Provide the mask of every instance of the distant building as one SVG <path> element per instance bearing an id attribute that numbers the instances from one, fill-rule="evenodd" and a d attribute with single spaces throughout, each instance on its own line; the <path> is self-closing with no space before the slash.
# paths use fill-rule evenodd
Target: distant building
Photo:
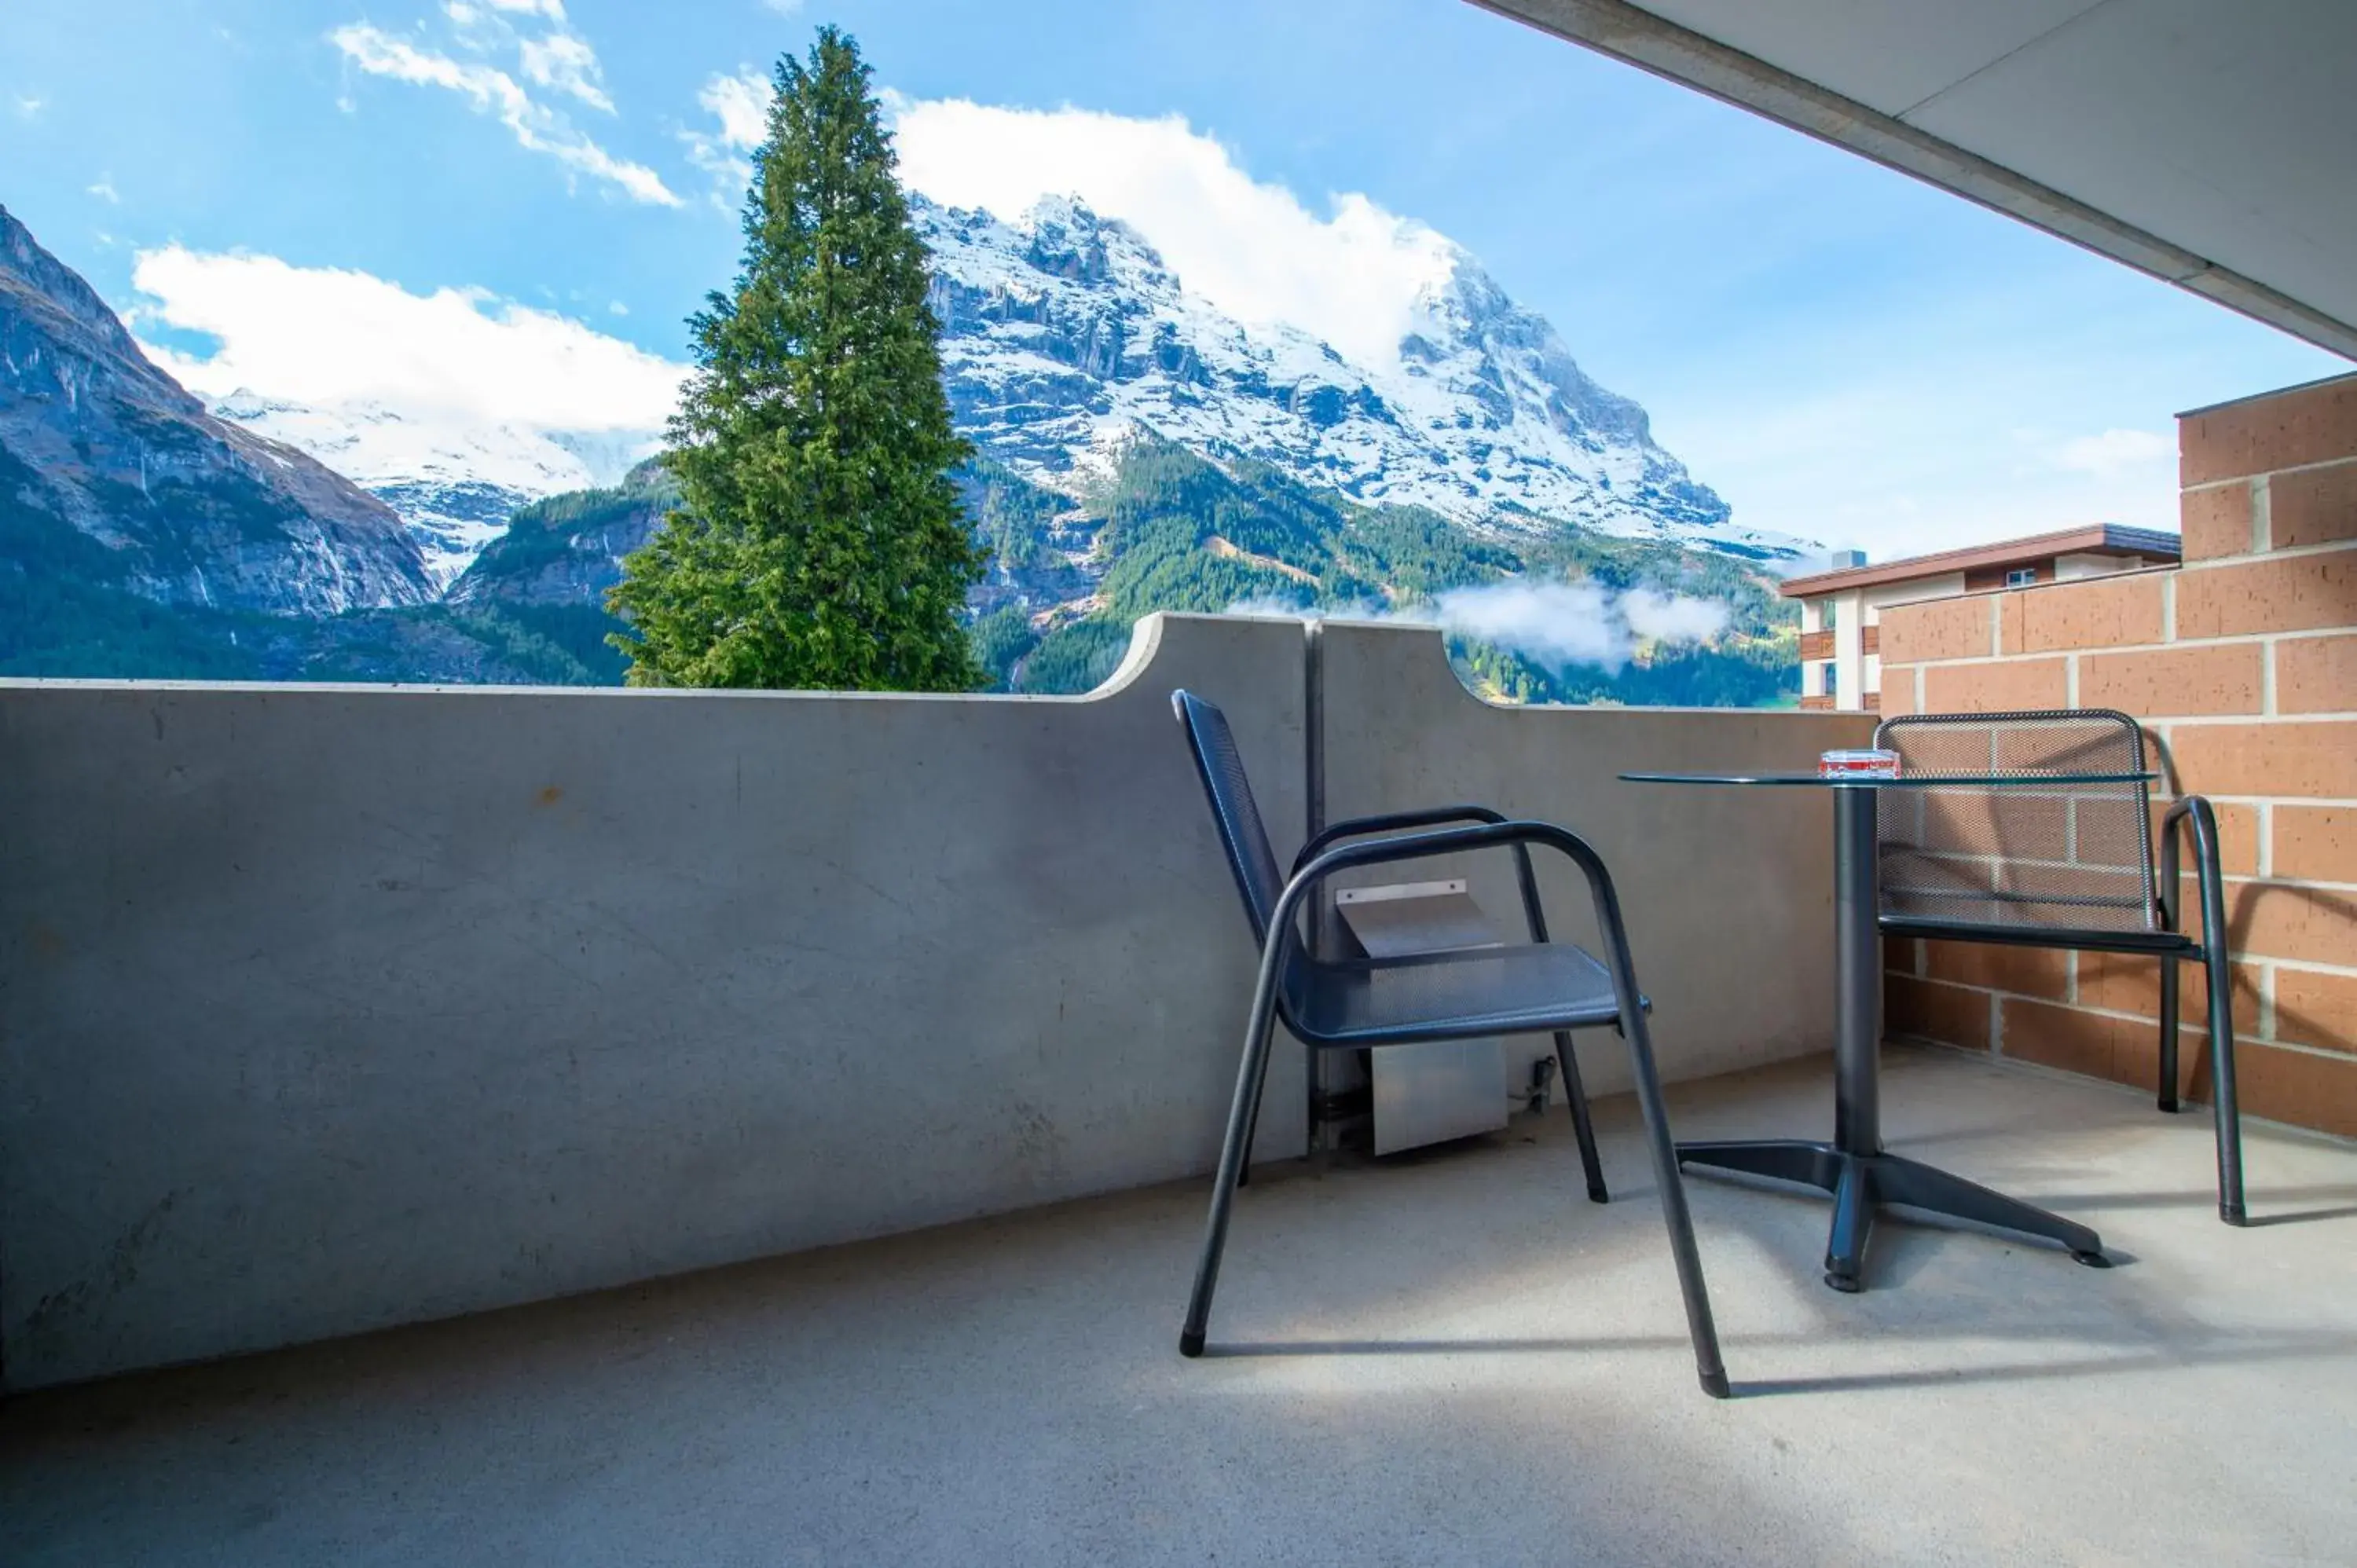
<path id="1" fill-rule="evenodd" d="M 1803 708 L 1878 711 L 1880 693 L 1879 622 L 1881 610 L 1892 606 L 2052 582 L 2064 582 L 2147 567 L 2174 566 L 2180 558 L 2180 539 L 2174 533 L 2103 524 L 1870 565 L 1857 551 L 1836 555 L 1834 570 L 1785 580 L 1779 592 L 1802 603 Z"/>

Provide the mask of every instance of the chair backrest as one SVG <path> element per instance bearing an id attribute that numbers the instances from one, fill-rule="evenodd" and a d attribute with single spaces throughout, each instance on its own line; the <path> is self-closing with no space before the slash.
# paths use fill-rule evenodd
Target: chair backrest
<path id="1" fill-rule="evenodd" d="M 1880 911 L 1886 918 L 2020 930 L 2149 931 L 2158 926 L 2148 788 L 2136 782 L 1890 789 L 1879 791 Z M 2148 770 L 2143 731 L 2134 719 L 2108 709 L 1895 716 L 1878 726 L 1876 745 L 1900 754 L 1902 776 L 2131 774 Z"/>
<path id="2" fill-rule="evenodd" d="M 1271 918 L 1285 885 L 1284 874 L 1273 851 L 1229 725 L 1220 708 L 1182 689 L 1172 693 L 1173 710 L 1187 736 L 1257 944 L 1265 945 Z"/>

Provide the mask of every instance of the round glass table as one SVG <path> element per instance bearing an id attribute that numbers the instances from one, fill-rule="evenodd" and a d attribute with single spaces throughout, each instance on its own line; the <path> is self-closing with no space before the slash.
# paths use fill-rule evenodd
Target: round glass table
<path id="1" fill-rule="evenodd" d="M 1835 822 L 1835 934 L 1836 964 L 1835 1112 L 1831 1141 L 1787 1139 L 1680 1143 L 1679 1165 L 1770 1177 L 1818 1188 L 1833 1199 L 1833 1217 L 1824 1263 L 1824 1283 L 1838 1291 L 1856 1292 L 1863 1287 L 1862 1265 L 1878 1205 L 1896 1205 L 2055 1240 L 2088 1266 L 2109 1266 L 2095 1230 L 1915 1160 L 1884 1151 L 1879 1128 L 1879 1046 L 1881 1036 L 1881 967 L 1879 955 L 1877 800 L 1880 791 L 2071 789 L 2148 782 L 2158 775 L 2136 772 L 1921 774 L 1889 777 L 1807 772 L 1689 773 L 1633 771 L 1619 775 L 1623 781 L 1658 785 L 1816 788 L 1832 794 Z"/>

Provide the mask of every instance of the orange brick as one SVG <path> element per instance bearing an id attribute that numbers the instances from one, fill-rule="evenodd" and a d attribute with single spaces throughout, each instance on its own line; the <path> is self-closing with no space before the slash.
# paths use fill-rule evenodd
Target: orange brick
<path id="1" fill-rule="evenodd" d="M 2236 1052 L 2238 1097 L 2242 1110 L 2252 1114 L 2345 1136 L 2357 1136 L 2357 1058 L 2336 1054 L 2323 1055 L 2239 1042 Z"/>
<path id="2" fill-rule="evenodd" d="M 1914 1036 L 1976 1050 L 1989 1049 L 1992 997 L 1988 993 L 1944 983 L 1886 973 L 1884 983 L 1886 1033 Z"/>
<path id="3" fill-rule="evenodd" d="M 1998 599 L 1998 632 L 1997 653 L 2007 656 L 2017 655 L 2027 651 L 2023 630 L 2023 593 L 2018 590 L 2004 593 Z"/>
<path id="4" fill-rule="evenodd" d="M 2223 875 L 2251 876 L 2257 874 L 2260 814 L 2257 806 L 2233 802 L 2217 802 L 2212 807 L 2218 828 L 2220 864 Z M 2191 828 L 2181 822 L 2179 827 L 2181 871 L 2190 874 L 2196 864 L 2196 851 Z M 2161 828 L 2171 801 L 2155 800 L 2151 809 L 2157 854 Z"/>
<path id="5" fill-rule="evenodd" d="M 2180 517 L 2184 559 L 2207 559 L 2252 553 L 2252 491 L 2247 480 L 2180 493 Z"/>
<path id="6" fill-rule="evenodd" d="M 1884 609 L 1881 618 L 1881 656 L 1887 664 L 1988 656 L 1993 650 L 1990 598 L 1984 596 L 1934 601 Z"/>
<path id="7" fill-rule="evenodd" d="M 2001 1003 L 2000 1024 L 2003 1056 L 2145 1088 L 2156 1086 L 2158 1057 L 2157 1026 L 2141 1020 L 2118 1018 L 2050 1003 L 2008 996 Z M 2207 1051 L 2180 1045 L 2179 1069 L 2180 1095 L 2195 1089 Z"/>
<path id="8" fill-rule="evenodd" d="M 2179 423 L 2180 487 L 2190 488 L 2214 481 L 2357 456 L 2357 375 L 2344 377 L 2249 399 L 2181 417 Z"/>
<path id="9" fill-rule="evenodd" d="M 2087 655 L 2080 663 L 2079 703 L 2080 706 L 2115 708 L 2142 718 L 2262 713 L 2265 650 L 2257 643 L 2246 643 Z"/>
<path id="10" fill-rule="evenodd" d="M 2357 808 L 2278 804 L 2273 810 L 2273 869 L 2278 877 L 2357 883 Z"/>
<path id="11" fill-rule="evenodd" d="M 2007 651 L 2045 652 L 2088 648 L 2118 648 L 2159 642 L 2162 638 L 2162 591 L 2168 572 L 2130 573 L 2019 591 L 2020 639 L 2018 646 L 2008 638 Z"/>
<path id="12" fill-rule="evenodd" d="M 2237 956 L 2273 957 L 2314 963 L 2348 964 L 2357 961 L 2357 896 L 2283 881 L 2229 881 L 2225 900 L 2233 949 Z"/>
<path id="13" fill-rule="evenodd" d="M 1930 666 L 1925 671 L 1924 707 L 1928 713 L 1960 713 L 2061 708 L 2068 703 L 2067 662 L 2061 658 Z"/>
<path id="14" fill-rule="evenodd" d="M 2287 639 L 2275 645 L 2276 712 L 2287 714 L 2357 712 L 2357 636 Z"/>
<path id="15" fill-rule="evenodd" d="M 2185 792 L 2209 795 L 2357 798 L 2357 721 L 2319 721 L 2291 724 L 2229 724 L 2179 726 L 2172 731 L 2170 747 L 2179 782 Z"/>
<path id="16" fill-rule="evenodd" d="M 2081 953 L 2078 961 L 2078 1004 L 2132 1014 L 2148 1019 L 2158 1020 L 2159 997 L 2158 960 L 2116 954 Z M 2179 1026 L 2197 1032 L 2206 1032 L 2207 994 L 2206 970 L 2200 962 L 2179 961 Z M 2238 1036 L 2258 1034 L 2260 976 L 2256 967 L 2239 963 L 2233 966 L 2233 983 L 2232 1000 L 2233 1028 Z"/>
<path id="17" fill-rule="evenodd" d="M 2357 463 L 2344 463 L 2330 467 L 2275 475 L 2269 479 L 2270 503 L 2269 543 L 2275 549 L 2357 539 Z"/>
<path id="18" fill-rule="evenodd" d="M 1916 669 L 1910 665 L 1893 668 L 1886 664 L 1882 669 L 1878 712 L 1884 717 L 1910 715 L 1915 713 Z"/>
<path id="19" fill-rule="evenodd" d="M 2070 972 L 2070 954 L 2058 950 L 2002 944 L 1964 943 L 1928 940 L 1928 973 L 1934 979 L 1991 990 L 2062 1000 L 2067 999 Z"/>
<path id="20" fill-rule="evenodd" d="M 2266 557 L 2214 567 L 2180 570 L 2177 575 L 2176 637 L 2184 640 L 2269 632 L 2357 627 L 2357 548 L 2282 559 Z"/>
<path id="21" fill-rule="evenodd" d="M 2275 1039 L 2357 1055 L 2357 977 L 2280 967 L 2275 972 Z"/>
<path id="22" fill-rule="evenodd" d="M 1913 977 L 1919 973 L 1919 961 L 1922 943 L 1916 938 L 1886 939 L 1883 944 L 1884 967 L 1887 973 Z"/>

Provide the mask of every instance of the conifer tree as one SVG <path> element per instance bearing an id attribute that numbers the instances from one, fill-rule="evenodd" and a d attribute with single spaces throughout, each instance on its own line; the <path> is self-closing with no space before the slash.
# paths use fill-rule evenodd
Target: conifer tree
<path id="1" fill-rule="evenodd" d="M 973 451 L 953 431 L 941 380 L 936 322 L 927 304 L 927 250 L 911 227 L 891 145 L 856 44 L 833 27 L 822 29 L 805 61 L 783 57 L 744 210 L 744 265 L 731 293 L 715 292 L 692 321 L 696 363 L 671 426 L 666 465 L 682 488 L 683 504 L 625 567 L 607 604 L 630 628 L 610 639 L 633 660 L 628 680 L 637 685 L 940 691 L 971 690 L 983 680 L 960 615 L 985 559 L 969 532 L 951 474 Z"/>

